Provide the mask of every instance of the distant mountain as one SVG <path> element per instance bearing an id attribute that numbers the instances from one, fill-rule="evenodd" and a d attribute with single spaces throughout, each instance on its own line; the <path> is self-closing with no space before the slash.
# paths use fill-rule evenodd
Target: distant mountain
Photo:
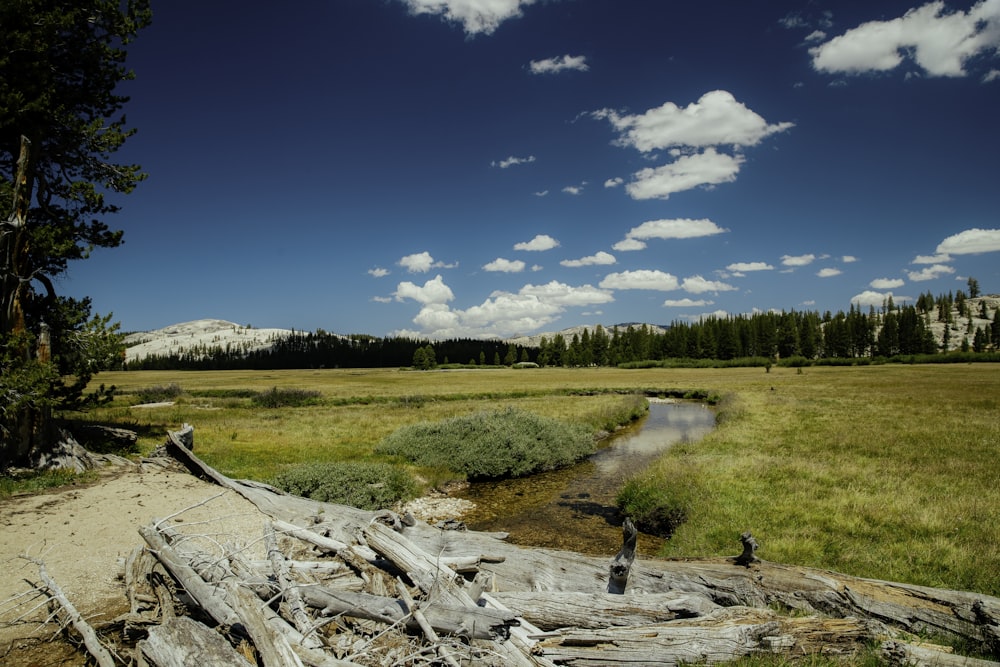
<path id="1" fill-rule="evenodd" d="M 125 337 L 126 351 L 126 362 L 133 362 L 152 356 L 177 356 L 189 353 L 196 353 L 201 349 L 218 347 L 242 350 L 248 352 L 269 348 L 275 342 L 292 334 L 293 330 L 273 328 L 257 329 L 218 319 L 203 319 L 176 324 L 153 331 L 133 333 Z"/>

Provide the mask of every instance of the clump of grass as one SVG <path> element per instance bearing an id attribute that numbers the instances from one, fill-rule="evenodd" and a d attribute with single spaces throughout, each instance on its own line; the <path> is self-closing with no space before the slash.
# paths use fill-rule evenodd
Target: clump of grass
<path id="1" fill-rule="evenodd" d="M 348 505 L 367 510 L 383 509 L 416 496 L 417 484 L 406 471 L 387 463 L 373 462 L 329 462 L 297 465 L 277 475 L 272 484 L 290 493 L 319 501 Z"/>
<path id="2" fill-rule="evenodd" d="M 470 479 L 517 477 L 565 466 L 592 453 L 595 448 L 593 433 L 587 427 L 537 415 L 517 408 L 509 407 L 501 410 L 480 412 L 433 423 L 420 423 L 402 427 L 381 441 L 376 448 L 377 453 L 401 456 L 421 466 L 446 468 L 465 475 Z"/>
<path id="3" fill-rule="evenodd" d="M 299 389 L 281 389 L 274 387 L 269 390 L 256 394 L 251 398 L 251 402 L 254 406 L 266 408 L 301 407 L 318 404 L 322 394 L 318 391 Z"/>
<path id="4" fill-rule="evenodd" d="M 140 403 L 156 403 L 174 400 L 183 394 L 184 390 L 176 382 L 164 385 L 157 385 L 140 389 L 135 392 L 135 394 Z"/>
<path id="5" fill-rule="evenodd" d="M 88 483 L 97 478 L 97 473 L 93 471 L 78 473 L 70 470 L 60 469 L 44 471 L 37 470 L 15 471 L 9 471 L 0 475 L 0 499 L 5 499 L 15 494 L 36 493 L 52 488 L 81 483 Z"/>
<path id="6" fill-rule="evenodd" d="M 644 396 L 637 394 L 629 394 L 616 404 L 607 406 L 600 410 L 588 420 L 599 431 L 612 432 L 621 427 L 638 420 L 648 414 L 649 408 L 649 402 Z"/>
<path id="7" fill-rule="evenodd" d="M 645 472 L 627 481 L 616 497 L 616 502 L 623 513 L 632 518 L 639 530 L 669 539 L 679 527 L 687 521 L 703 492 L 698 481 L 701 476 L 696 464 L 685 458 L 679 458 L 666 467 L 657 463 Z"/>

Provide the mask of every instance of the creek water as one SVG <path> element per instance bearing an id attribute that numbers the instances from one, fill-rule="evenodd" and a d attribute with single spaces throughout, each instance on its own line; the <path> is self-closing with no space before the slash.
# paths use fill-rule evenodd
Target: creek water
<path id="1" fill-rule="evenodd" d="M 584 461 L 562 469 L 523 478 L 475 483 L 455 495 L 475 503 L 476 507 L 462 516 L 469 529 L 507 532 L 511 543 L 612 556 L 621 548 L 623 517 L 615 505 L 615 496 L 627 479 L 644 469 L 669 447 L 677 443 L 698 440 L 715 426 L 715 413 L 704 404 L 689 402 L 669 402 L 651 401 L 649 414 L 639 422 L 615 434 L 601 445 L 597 452 Z M 646 555 L 655 555 L 663 542 L 662 538 L 640 533 L 639 548 Z"/>

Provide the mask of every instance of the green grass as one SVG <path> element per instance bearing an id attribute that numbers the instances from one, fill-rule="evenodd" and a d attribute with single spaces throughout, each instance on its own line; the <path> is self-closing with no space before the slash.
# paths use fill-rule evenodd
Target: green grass
<path id="1" fill-rule="evenodd" d="M 373 452 L 376 444 L 398 428 L 512 406 L 547 417 L 584 423 L 596 430 L 600 415 L 621 405 L 621 391 L 709 397 L 718 403 L 719 427 L 700 442 L 677 445 L 642 477 L 641 497 L 652 507 L 672 493 L 683 502 L 684 518 L 662 555 L 684 557 L 731 555 L 739 551 L 738 534 L 750 529 L 761 544 L 759 555 L 768 560 L 833 569 L 851 574 L 1000 595 L 1000 368 L 993 364 L 884 365 L 850 367 L 647 369 L 481 369 L 418 373 L 393 370 L 343 370 L 102 373 L 97 379 L 128 392 L 87 418 L 137 427 L 143 452 L 163 442 L 165 429 L 195 424 L 195 452 L 227 475 L 267 480 L 299 463 L 386 460 Z M 269 410 L 251 407 L 252 396 L 276 387 L 320 392 L 317 405 Z M 175 384 L 184 389 L 172 407 L 132 409 L 138 389 Z M 413 469 L 414 474 L 434 484 L 435 470 Z"/>

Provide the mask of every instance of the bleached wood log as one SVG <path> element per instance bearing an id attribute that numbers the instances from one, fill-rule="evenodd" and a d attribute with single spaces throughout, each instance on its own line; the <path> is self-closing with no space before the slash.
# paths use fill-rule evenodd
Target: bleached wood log
<path id="1" fill-rule="evenodd" d="M 227 601 L 239 617 L 244 628 L 252 640 L 260 656 L 265 667 L 303 667 L 302 662 L 294 651 L 284 635 L 273 630 L 260 610 L 261 601 L 253 592 L 232 581 L 227 587 Z"/>
<path id="2" fill-rule="evenodd" d="M 96 633 L 65 595 L 61 588 L 48 573 L 43 561 L 32 558 L 27 558 L 38 566 L 39 576 L 48 593 L 49 597 L 59 605 L 65 613 L 67 621 L 81 637 L 87 650 L 94 658 L 100 667 L 115 667 L 114 659 L 101 643 Z"/>
<path id="3" fill-rule="evenodd" d="M 189 667 L 194 664 L 200 667 L 251 667 L 251 663 L 230 645 L 221 635 L 189 617 L 177 617 L 166 620 L 163 624 L 149 628 L 148 638 L 137 643 L 141 665 L 151 665 L 157 667 Z"/>
<path id="4" fill-rule="evenodd" d="M 795 618 L 781 617 L 768 610 L 738 607 L 720 610 L 705 618 L 681 620 L 658 624 L 589 630 L 570 629 L 554 637 L 545 637 L 536 644 L 535 651 L 558 664 L 574 666 L 596 665 L 637 667 L 642 666 L 671 666 L 694 663 L 715 664 L 758 653 L 812 654 L 824 649 L 842 655 L 848 655 L 866 646 L 879 630 L 861 619 Z"/>
<path id="5" fill-rule="evenodd" d="M 585 629 L 650 624 L 678 619 L 705 616 L 721 608 L 703 596 L 689 593 L 625 594 L 560 592 L 494 592 L 489 594 L 518 616 L 543 630 L 573 627 Z"/>
<path id="6" fill-rule="evenodd" d="M 448 649 L 440 643 L 440 639 L 431 624 L 424 615 L 421 609 L 417 606 L 403 582 L 397 579 L 397 588 L 400 598 L 409 614 L 418 625 L 425 636 L 434 646 L 436 652 L 446 664 L 452 667 L 459 667 L 459 663 L 454 659 Z"/>
<path id="7" fill-rule="evenodd" d="M 879 653 L 888 663 L 896 665 L 911 665 L 941 667 L 998 667 L 1000 663 L 992 661 L 957 655 L 947 650 L 943 647 L 930 647 L 903 642 L 896 640 L 888 640 L 881 645 Z"/>
<path id="8" fill-rule="evenodd" d="M 279 550 L 276 536 L 273 527 L 269 526 L 265 529 L 264 540 L 265 548 L 272 567 L 275 579 L 291 615 L 293 624 L 302 635 L 308 639 L 313 633 L 312 620 L 306 611 L 304 602 L 296 584 L 290 577 L 288 565 L 283 553 Z"/>
<path id="9" fill-rule="evenodd" d="M 623 546 L 615 557 L 610 566 L 609 578 L 607 592 L 614 594 L 623 594 L 627 586 L 630 571 L 636 557 L 637 529 L 630 518 L 626 518 L 622 525 L 623 535 Z"/>
<path id="10" fill-rule="evenodd" d="M 372 620 L 389 625 L 405 621 L 408 613 L 408 604 L 399 599 L 362 593 L 332 590 L 318 585 L 304 585 L 300 589 L 303 600 L 311 607 L 320 611 L 323 616 L 341 615 Z M 517 623 L 514 614 L 476 607 L 458 607 L 436 602 L 428 602 L 422 609 L 425 617 L 435 631 L 447 636 L 458 636 L 476 639 L 505 639 L 509 634 L 509 627 Z M 417 630 L 416 624 L 409 624 L 410 630 Z"/>

